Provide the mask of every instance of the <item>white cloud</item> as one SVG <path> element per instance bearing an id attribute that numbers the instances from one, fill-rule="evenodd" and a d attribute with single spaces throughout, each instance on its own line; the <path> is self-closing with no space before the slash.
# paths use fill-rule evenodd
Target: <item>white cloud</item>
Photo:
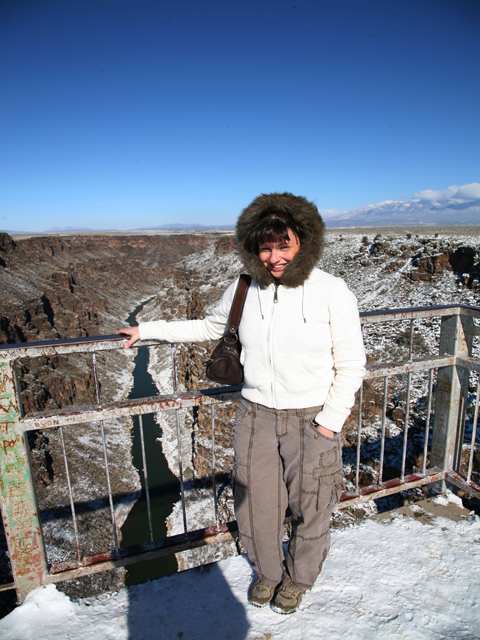
<path id="1" fill-rule="evenodd" d="M 419 192 L 414 195 L 414 198 L 426 203 L 430 203 L 434 202 L 440 204 L 451 202 L 459 203 L 472 201 L 480 199 L 480 183 L 473 183 L 461 186 L 452 185 L 445 190 L 424 190 Z"/>
<path id="2" fill-rule="evenodd" d="M 454 198 L 466 201 L 471 200 L 480 199 L 480 183 L 470 183 L 472 184 L 465 185 L 458 188 L 458 191 Z"/>

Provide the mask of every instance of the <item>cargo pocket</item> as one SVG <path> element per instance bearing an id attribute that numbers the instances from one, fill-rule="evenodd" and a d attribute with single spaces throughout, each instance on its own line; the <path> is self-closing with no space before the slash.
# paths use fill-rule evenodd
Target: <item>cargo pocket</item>
<path id="1" fill-rule="evenodd" d="M 314 477 L 318 477 L 318 486 L 316 510 L 318 512 L 324 511 L 326 509 L 335 507 L 338 503 L 345 486 L 343 478 L 343 473 L 341 469 L 333 473 L 320 467 L 314 470 Z"/>

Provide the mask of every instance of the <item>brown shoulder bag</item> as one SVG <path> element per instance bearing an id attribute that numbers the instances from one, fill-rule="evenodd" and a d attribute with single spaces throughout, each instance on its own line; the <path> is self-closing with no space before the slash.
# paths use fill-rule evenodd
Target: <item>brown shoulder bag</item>
<path id="1" fill-rule="evenodd" d="M 240 277 L 228 320 L 228 329 L 212 353 L 209 360 L 204 363 L 206 367 L 206 376 L 211 380 L 229 386 L 243 384 L 243 367 L 240 361 L 241 346 L 238 334 L 238 328 L 242 314 L 247 292 L 251 282 L 251 276 L 242 273 Z"/>

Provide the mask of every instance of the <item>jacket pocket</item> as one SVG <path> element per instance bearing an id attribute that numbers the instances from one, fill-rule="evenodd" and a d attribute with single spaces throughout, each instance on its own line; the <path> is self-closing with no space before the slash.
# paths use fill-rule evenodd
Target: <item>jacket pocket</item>
<path id="1" fill-rule="evenodd" d="M 270 373 L 266 353 L 249 350 L 244 347 L 243 346 L 241 356 L 241 362 L 244 367 L 244 389 L 255 389 L 264 392 L 270 388 Z"/>

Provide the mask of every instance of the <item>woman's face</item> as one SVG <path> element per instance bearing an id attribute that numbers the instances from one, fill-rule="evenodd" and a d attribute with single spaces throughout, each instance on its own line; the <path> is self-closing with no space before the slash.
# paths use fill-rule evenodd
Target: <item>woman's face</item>
<path id="1" fill-rule="evenodd" d="M 296 235 L 289 229 L 288 232 L 288 240 L 283 239 L 279 242 L 259 242 L 259 258 L 263 264 L 275 278 L 281 278 L 288 263 L 293 259 L 300 249 L 300 243 Z"/>

